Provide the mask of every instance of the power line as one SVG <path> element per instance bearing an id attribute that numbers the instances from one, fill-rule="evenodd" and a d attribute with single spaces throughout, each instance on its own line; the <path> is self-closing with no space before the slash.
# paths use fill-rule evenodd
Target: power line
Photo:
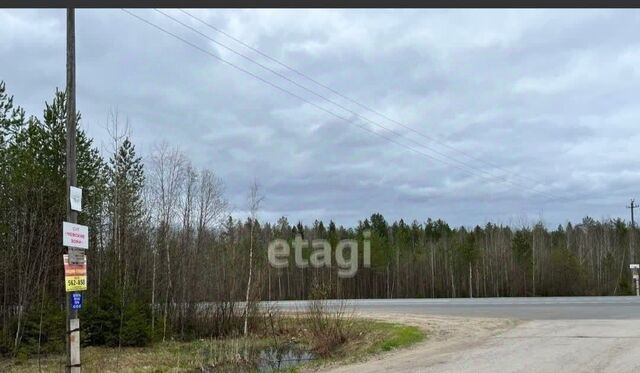
<path id="1" fill-rule="evenodd" d="M 241 53 L 216 40 L 158 9 L 153 9 L 157 12 L 198 34 L 210 41 L 231 52 L 251 62 L 298 87 L 311 94 L 334 105 L 343 110 L 361 119 L 393 134 L 400 137 L 404 137 L 402 134 L 368 118 L 306 87 L 284 75 Z M 450 157 L 446 154 L 433 149 L 425 145 L 410 138 L 405 138 L 420 147 L 437 154 L 472 170 L 481 172 L 489 176 L 489 177 L 507 181 L 506 176 L 496 176 L 487 171 L 475 168 L 474 166 Z M 523 187 L 522 184 L 517 186 Z"/>
<path id="2" fill-rule="evenodd" d="M 362 129 L 388 140 L 400 146 L 408 148 L 425 156 L 430 159 L 449 164 L 446 161 L 445 161 L 406 145 L 391 138 L 374 131 L 367 127 L 357 123 L 350 119 L 335 113 L 299 95 L 288 90 L 228 61 L 209 51 L 200 47 L 173 33 L 147 20 L 132 13 L 125 9 L 121 9 L 125 12 L 143 22 L 161 31 L 206 54 L 211 56 L 228 65 L 257 79 L 263 82 L 308 104 L 341 120 L 351 124 L 354 124 Z M 473 176 L 477 176 L 471 172 L 462 168 L 459 168 Z M 451 164 L 450 165 L 457 168 L 458 166 Z"/>
<path id="3" fill-rule="evenodd" d="M 437 143 L 441 146 L 445 147 L 469 158 L 485 164 L 502 171 L 507 175 L 512 174 L 519 177 L 533 182 L 539 185 L 539 181 L 524 175 L 520 175 L 513 173 L 494 163 L 482 159 L 450 145 L 445 142 L 424 133 L 402 123 L 368 106 L 349 97 L 322 83 L 293 67 L 275 58 L 240 40 L 220 29 L 182 9 L 177 10 L 217 32 L 238 43 L 280 66 L 291 71 L 313 83 L 350 102 L 389 121 L 406 129 L 424 138 Z"/>
<path id="4" fill-rule="evenodd" d="M 350 124 L 354 124 L 360 128 L 375 135 L 383 138 L 391 142 L 436 161 L 444 163 L 457 168 L 473 176 L 480 176 L 473 172 L 444 160 L 435 157 L 427 153 L 421 151 L 415 148 L 399 142 L 392 138 L 379 133 L 348 118 L 344 117 L 313 102 L 276 84 L 265 79 L 197 45 L 165 29 L 160 26 L 145 19 L 125 9 L 120 9 L 135 18 L 157 29 L 162 32 L 167 34 L 192 47 L 224 63 L 261 81 L 266 84 L 298 99 L 322 111 Z M 535 193 L 548 196 L 549 200 L 560 199 L 568 200 L 567 198 L 558 196 L 552 196 L 544 192 L 536 191 L 531 188 L 526 186 L 521 187 L 532 190 Z M 503 181 L 518 187 L 518 185 L 504 178 Z"/>
<path id="5" fill-rule="evenodd" d="M 216 55 L 159 26 L 124 9 L 121 9 L 125 12 L 143 22 L 199 50 L 204 53 L 209 55 L 230 66 L 251 76 L 306 103 L 311 105 L 339 119 L 353 124 L 366 131 L 427 157 L 433 160 L 444 163 L 457 168 L 473 176 L 483 176 L 478 175 L 473 171 L 473 167 L 468 166 L 472 171 L 466 169 L 418 150 L 372 130 L 367 127 L 352 121 L 310 101 L 301 96 L 290 91 L 267 80 Z M 535 193 L 547 196 L 549 200 L 558 199 L 567 199 L 563 197 L 558 197 L 542 192 L 533 190 L 532 188 L 524 185 L 519 185 L 504 178 L 498 178 L 505 182 L 522 188 L 531 190 Z M 343 108 L 345 110 L 360 118 L 368 121 L 382 128 L 399 136 L 403 136 L 402 135 L 381 125 L 367 119 L 349 109 Z M 305 87 L 293 82 L 293 83 L 310 92 L 322 98 L 322 96 L 312 91 Z M 194 31 L 204 36 L 222 46 L 221 43 L 209 38 L 195 29 Z M 489 174 L 491 178 L 483 177 L 493 182 L 494 175 Z M 230 49 L 224 45 L 223 47 L 239 55 L 243 55 Z M 421 147 L 426 148 L 423 144 L 417 143 Z M 285 80 L 292 81 L 288 78 L 284 77 Z M 456 161 L 463 164 L 465 162 Z M 484 170 L 483 173 L 488 174 Z M 190 26 L 187 27 L 193 30 Z"/>
<path id="6" fill-rule="evenodd" d="M 241 53 L 214 39 L 194 28 L 158 9 L 153 9 L 157 12 L 186 28 L 194 32 L 234 54 L 239 56 L 285 80 L 323 100 L 328 102 L 351 114 L 360 118 L 367 122 L 392 133 L 397 136 L 404 137 L 404 135 L 368 118 L 318 93 L 259 62 L 246 55 Z M 406 138 L 411 142 L 427 150 L 437 154 L 472 170 L 480 172 L 492 178 L 498 179 L 519 187 L 533 190 L 537 185 L 532 187 L 522 184 L 507 180 L 508 175 L 496 176 L 485 170 L 479 169 L 467 163 L 451 157 L 444 153 L 440 152 L 410 138 Z M 182 12 L 186 14 L 218 31 L 218 29 L 195 17 L 184 11 Z M 537 192 L 554 198 L 558 198 L 551 194 L 543 192 Z M 280 62 L 270 57 L 267 57 L 279 63 Z M 253 50 L 257 51 L 255 48 L 249 47 Z M 288 68 L 293 69 L 286 65 L 282 64 Z M 372 108 L 368 110 L 375 112 Z M 247 44 L 239 41 L 243 45 Z M 267 55 L 258 51 L 262 55 Z"/>

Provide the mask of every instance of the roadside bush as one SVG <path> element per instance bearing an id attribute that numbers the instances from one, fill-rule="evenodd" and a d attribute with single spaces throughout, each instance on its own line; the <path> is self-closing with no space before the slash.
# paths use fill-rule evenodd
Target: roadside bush
<path id="1" fill-rule="evenodd" d="M 150 326 L 150 310 L 143 302 L 130 295 L 124 297 L 124 308 L 122 304 L 122 298 L 117 290 L 111 287 L 103 288 L 99 296 L 88 300 L 79 315 L 83 321 L 81 337 L 84 345 L 129 346 L 141 347 L 149 344 L 151 340 Z"/>
<path id="2" fill-rule="evenodd" d="M 315 287 L 311 293 L 311 300 L 308 307 L 308 330 L 314 352 L 322 356 L 328 355 L 351 338 L 353 319 L 346 313 L 346 302 L 340 301 L 335 310 L 328 310 L 326 306 L 326 302 L 328 291 L 319 287 Z"/>
<path id="3" fill-rule="evenodd" d="M 194 304 L 185 323 L 184 330 L 184 339 L 218 338 L 220 337 L 239 336 L 243 334 L 244 318 L 244 308 L 239 306 L 233 302 L 213 302 L 205 304 Z M 251 303 L 249 309 L 248 326 L 249 332 L 257 332 L 264 323 L 265 314 L 259 308 L 256 303 Z M 175 333 L 181 333 L 181 330 L 176 330 Z"/>
<path id="4" fill-rule="evenodd" d="M 626 295 L 624 296 L 634 295 L 633 287 L 630 280 L 629 281 L 627 277 L 622 277 L 618 283 L 618 295 Z"/>
<path id="5" fill-rule="evenodd" d="M 43 301 L 32 304 L 29 308 L 23 320 L 20 343 L 17 351 L 18 355 L 30 356 L 39 352 L 42 354 L 52 354 L 64 352 L 65 320 L 65 310 L 62 304 L 55 302 L 47 296 Z M 13 340 L 11 342 L 13 350 Z M 15 330 L 16 326 L 11 330 Z"/>
<path id="6" fill-rule="evenodd" d="M 8 334 L 4 333 L 0 333 L 0 356 L 4 356 L 9 354 L 11 351 L 13 346 L 13 342 Z"/>

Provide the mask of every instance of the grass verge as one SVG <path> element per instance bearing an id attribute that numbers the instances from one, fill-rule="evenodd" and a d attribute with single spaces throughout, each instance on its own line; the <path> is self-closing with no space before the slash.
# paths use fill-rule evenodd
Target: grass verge
<path id="1" fill-rule="evenodd" d="M 254 371 L 256 366 L 250 364 L 248 356 L 272 347 L 274 343 L 273 337 L 233 338 L 214 340 L 200 340 L 188 342 L 172 342 L 158 343 L 150 347 L 132 348 L 88 347 L 82 350 L 83 372 L 190 372 L 216 371 Z M 295 366 L 286 368 L 278 371 L 296 372 L 319 367 L 328 364 L 343 364 L 361 361 L 375 354 L 409 346 L 425 339 L 425 333 L 417 327 L 385 322 L 357 319 L 348 323 L 348 339 L 329 354 L 317 355 L 317 359 Z M 59 355 L 52 356 L 22 360 L 0 360 L 0 372 L 63 372 L 64 357 Z M 292 318 L 287 321 L 286 333 L 279 335 L 277 343 L 282 344 L 295 345 L 302 349 L 310 349 L 313 343 L 306 332 L 305 324 L 300 318 Z"/>
<path id="2" fill-rule="evenodd" d="M 307 368 L 317 368 L 327 365 L 339 365 L 355 363 L 364 361 L 375 355 L 397 349 L 406 348 L 427 339 L 427 334 L 422 330 L 415 326 L 380 321 L 359 319 L 353 322 L 352 328 L 356 330 L 359 337 L 350 339 L 331 355 L 298 366 L 295 371 L 301 371 Z"/>

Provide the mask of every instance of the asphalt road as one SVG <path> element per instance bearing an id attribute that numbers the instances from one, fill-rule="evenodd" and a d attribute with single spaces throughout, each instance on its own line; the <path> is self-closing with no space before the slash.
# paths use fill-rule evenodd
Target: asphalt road
<path id="1" fill-rule="evenodd" d="M 430 339 L 409 349 L 397 351 L 363 363 L 326 368 L 328 372 L 358 373 L 363 372 L 381 372 L 491 373 L 496 372 L 519 373 L 577 372 L 630 373 L 640 372 L 640 297 L 533 297 L 527 298 L 431 299 L 347 300 L 346 307 L 366 316 L 420 326 L 433 335 Z M 303 310 L 308 303 L 303 301 L 286 301 L 273 304 L 283 310 Z M 503 319 L 522 320 L 503 328 L 491 326 Z M 342 301 L 328 301 L 329 308 L 338 308 Z M 462 316 L 453 318 L 447 316 Z"/>
<path id="2" fill-rule="evenodd" d="M 371 313 L 389 313 L 481 317 L 504 318 L 526 320 L 619 320 L 640 319 L 640 297 L 630 296 L 620 297 L 564 297 L 488 298 L 422 299 L 375 299 L 338 301 L 334 300 L 327 301 L 328 306 L 334 308 L 344 302 L 349 310 Z M 302 310 L 307 306 L 307 301 L 280 301 L 270 303 L 283 310 Z"/>

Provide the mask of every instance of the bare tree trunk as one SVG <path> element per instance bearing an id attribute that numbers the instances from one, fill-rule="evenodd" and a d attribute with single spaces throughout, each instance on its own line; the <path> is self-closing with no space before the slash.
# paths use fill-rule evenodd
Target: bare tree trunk
<path id="1" fill-rule="evenodd" d="M 535 296 L 536 292 L 536 286 L 535 277 L 536 269 L 535 265 L 536 261 L 535 262 L 536 244 L 537 242 L 536 237 L 538 229 L 535 227 L 532 236 L 533 236 L 532 253 L 532 264 L 531 262 L 532 268 L 532 296 Z"/>
<path id="2" fill-rule="evenodd" d="M 263 197 L 259 195 L 259 187 L 257 182 L 255 179 L 250 188 L 249 196 L 250 224 L 250 236 L 249 259 L 249 269 L 245 299 L 244 326 L 244 335 L 248 335 L 248 323 L 249 303 L 251 290 L 253 270 L 252 272 L 253 262 L 254 229 L 257 219 L 257 213 L 260 207 Z"/>
<path id="3" fill-rule="evenodd" d="M 155 299 L 156 277 L 156 256 L 155 249 L 152 255 L 153 259 L 152 260 L 153 264 L 152 265 L 152 286 L 151 293 L 152 291 L 151 304 L 151 331 L 152 335 L 154 335 L 155 329 L 155 312 L 156 314 L 155 305 Z"/>
<path id="4" fill-rule="evenodd" d="M 248 333 L 248 321 L 249 303 L 251 287 L 252 277 L 253 250 L 253 227 L 254 223 L 252 218 L 250 233 L 251 234 L 250 238 L 249 261 L 249 269 L 247 285 L 246 292 L 245 301 L 244 335 L 246 336 Z"/>
<path id="5" fill-rule="evenodd" d="M 166 254 L 167 274 L 167 285 L 165 291 L 165 299 L 163 319 L 163 343 L 166 338 L 166 333 L 168 316 L 169 296 L 172 283 L 171 279 L 172 275 L 171 268 L 170 247 L 168 240 L 169 240 L 168 233 L 168 225 L 166 228 L 167 232 L 165 235 L 165 250 Z"/>
<path id="6" fill-rule="evenodd" d="M 435 273 L 434 264 L 435 248 L 433 244 L 431 242 L 430 246 L 431 254 L 431 288 L 432 298 L 435 298 Z"/>

